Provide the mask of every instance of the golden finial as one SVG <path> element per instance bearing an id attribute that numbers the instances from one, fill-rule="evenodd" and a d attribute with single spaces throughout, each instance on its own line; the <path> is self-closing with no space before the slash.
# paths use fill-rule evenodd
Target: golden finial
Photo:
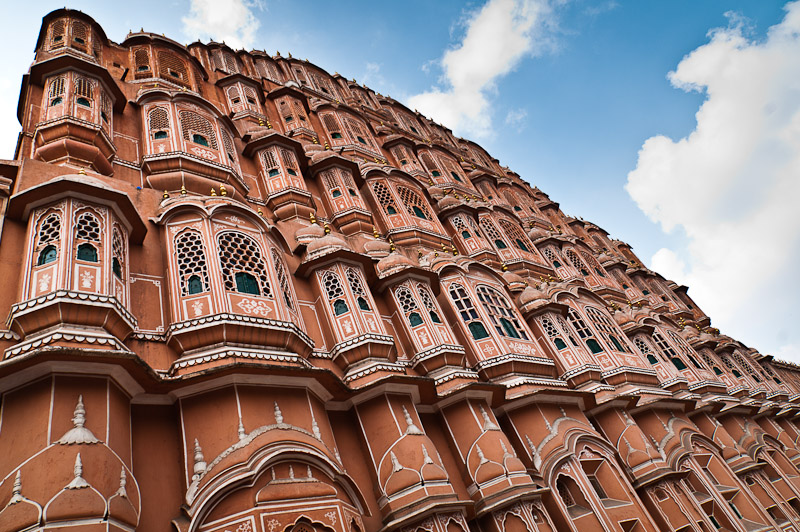
<path id="1" fill-rule="evenodd" d="M 184 196 L 188 193 L 187 192 L 185 185 L 182 185 L 181 188 L 180 194 L 183 196 Z"/>
<path id="2" fill-rule="evenodd" d="M 396 247 L 391 237 L 388 240 L 388 241 L 390 245 L 390 251 L 393 252 L 396 250 Z"/>
<path id="3" fill-rule="evenodd" d="M 257 212 L 259 216 L 263 217 L 264 215 L 263 211 L 261 207 L 258 207 L 258 208 Z"/>
<path id="4" fill-rule="evenodd" d="M 317 144 L 317 145 L 319 144 L 318 139 L 318 137 L 314 137 L 312 140 L 313 144 Z"/>
<path id="5" fill-rule="evenodd" d="M 309 215 L 311 225 L 312 224 L 317 224 L 317 220 L 313 211 Z"/>
<path id="6" fill-rule="evenodd" d="M 504 272 L 508 271 L 508 268 L 505 262 L 504 261 L 501 265 L 501 270 Z"/>
<path id="7" fill-rule="evenodd" d="M 86 172 L 84 168 L 80 168 L 78 173 L 81 175 L 86 175 Z"/>
<path id="8" fill-rule="evenodd" d="M 221 184 L 219 188 L 220 188 L 220 195 L 223 196 L 227 196 L 227 191 L 225 186 L 223 185 L 225 184 Z"/>
<path id="9" fill-rule="evenodd" d="M 164 190 L 164 192 L 162 196 L 163 199 L 165 199 L 169 198 L 169 194 L 168 194 L 167 190 Z"/>
<path id="10" fill-rule="evenodd" d="M 446 253 L 447 251 L 447 249 L 444 243 L 439 244 L 441 245 L 441 250 Z"/>
<path id="11" fill-rule="evenodd" d="M 264 126 L 265 126 L 264 120 L 259 118 L 258 123 L 258 125 L 263 127 Z"/>
<path id="12" fill-rule="evenodd" d="M 373 235 L 376 239 L 380 238 L 380 235 L 375 226 L 373 226 Z"/>
<path id="13" fill-rule="evenodd" d="M 330 227 L 327 222 L 325 222 L 324 227 L 324 231 L 327 236 L 328 233 L 329 235 L 331 231 Z"/>
<path id="14" fill-rule="evenodd" d="M 272 129 L 272 127 L 271 123 L 268 118 L 266 121 L 266 125 L 268 129 Z"/>
<path id="15" fill-rule="evenodd" d="M 428 181 L 429 185 L 433 186 L 434 184 L 433 179 L 429 177 Z"/>
<path id="16" fill-rule="evenodd" d="M 330 150 L 330 146 L 328 142 L 326 141 L 325 140 L 324 149 L 326 150 Z"/>
<path id="17" fill-rule="evenodd" d="M 454 245 L 451 245 L 451 248 L 453 256 L 458 256 L 458 251 Z"/>
<path id="18" fill-rule="evenodd" d="M 418 252 L 418 260 L 421 259 L 422 259 L 423 255 L 422 249 L 419 249 Z"/>
<path id="19" fill-rule="evenodd" d="M 216 190 L 212 187 L 210 192 L 211 196 L 215 196 L 217 195 Z"/>

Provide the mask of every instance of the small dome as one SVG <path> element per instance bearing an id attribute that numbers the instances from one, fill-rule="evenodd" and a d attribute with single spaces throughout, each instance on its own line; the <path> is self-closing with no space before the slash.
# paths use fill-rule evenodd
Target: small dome
<path id="1" fill-rule="evenodd" d="M 533 241 L 535 241 L 543 237 L 548 236 L 549 232 L 537 226 L 536 227 L 531 228 L 528 233 L 528 237 Z"/>
<path id="2" fill-rule="evenodd" d="M 522 277 L 512 272 L 508 271 L 503 273 L 503 277 L 509 287 L 510 291 L 520 291 L 524 290 L 527 285 L 526 281 Z"/>
<path id="3" fill-rule="evenodd" d="M 547 295 L 537 286 L 527 286 L 522 292 L 519 297 L 519 302 L 521 306 L 524 306 L 530 302 L 543 299 L 547 299 Z"/>
<path id="4" fill-rule="evenodd" d="M 367 240 L 363 247 L 365 254 L 373 258 L 385 258 L 391 251 L 391 247 L 389 243 L 379 239 L 374 239 L 370 240 Z"/>
<path id="5" fill-rule="evenodd" d="M 634 316 L 630 309 L 626 309 L 618 308 L 613 312 L 613 317 L 617 324 L 621 326 L 635 321 Z"/>
<path id="6" fill-rule="evenodd" d="M 454 197 L 449 195 L 447 195 L 438 201 L 438 205 L 439 209 L 443 209 L 461 204 L 461 202 Z"/>
<path id="7" fill-rule="evenodd" d="M 404 255 L 396 251 L 394 251 L 379 261 L 376 266 L 378 276 L 382 278 L 408 268 L 414 267 L 414 264 Z"/>
<path id="8" fill-rule="evenodd" d="M 321 238 L 325 235 L 324 229 L 318 224 L 310 224 L 309 226 L 296 231 L 295 236 L 296 241 L 302 244 L 306 244 L 306 245 L 315 240 Z"/>
<path id="9" fill-rule="evenodd" d="M 320 238 L 317 238 L 307 245 L 307 257 L 311 258 L 315 256 L 324 255 L 341 249 L 350 250 L 349 245 L 341 238 L 331 233 Z"/>

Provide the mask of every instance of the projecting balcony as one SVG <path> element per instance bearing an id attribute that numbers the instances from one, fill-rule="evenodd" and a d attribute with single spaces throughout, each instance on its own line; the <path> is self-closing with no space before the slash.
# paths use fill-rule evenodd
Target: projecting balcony
<path id="1" fill-rule="evenodd" d="M 64 116 L 37 124 L 34 133 L 34 158 L 43 161 L 56 164 L 67 164 L 80 167 L 88 167 L 101 174 L 108 175 L 112 173 L 112 160 L 116 153 L 116 149 L 105 128 L 95 123 L 70 116 Z"/>
<path id="2" fill-rule="evenodd" d="M 157 190 L 180 190 L 183 185 L 188 191 L 204 195 L 208 195 L 211 189 L 217 189 L 224 184 L 227 195 L 241 199 L 245 198 L 249 189 L 234 168 L 217 161 L 214 153 L 200 145 L 190 147 L 193 153 L 178 151 L 160 153 L 145 155 L 142 159 L 142 169 L 146 180 L 149 186 Z"/>

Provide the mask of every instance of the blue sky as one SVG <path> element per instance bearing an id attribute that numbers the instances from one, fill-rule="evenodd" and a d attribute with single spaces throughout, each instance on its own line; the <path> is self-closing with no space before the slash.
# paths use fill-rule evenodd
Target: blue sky
<path id="1" fill-rule="evenodd" d="M 233 44 L 303 57 L 407 103 L 484 146 L 489 152 L 560 203 L 565 212 L 591 220 L 631 245 L 647 264 L 690 287 L 690 292 L 722 331 L 766 353 L 800 362 L 800 329 L 795 323 L 799 286 L 778 281 L 794 274 L 800 253 L 800 219 L 793 204 L 800 195 L 800 80 L 800 5 L 766 1 L 517 0 L 303 3 L 287 0 L 188 0 L 168 2 L 141 1 L 123 13 L 109 2 L 81 1 L 68 5 L 94 16 L 112 40 L 122 41 L 129 30 L 143 28 L 185 42 L 213 37 Z M 19 53 L 0 57 L 0 157 L 11 157 L 18 127 L 14 114 L 20 77 L 29 65 L 42 15 L 64 5 L 64 1 L 13 5 L 7 32 L 0 36 L 0 44 Z"/>

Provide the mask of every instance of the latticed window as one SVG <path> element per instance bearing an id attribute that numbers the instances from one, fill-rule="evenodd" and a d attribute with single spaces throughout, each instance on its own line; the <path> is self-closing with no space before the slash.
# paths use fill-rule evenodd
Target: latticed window
<path id="1" fill-rule="evenodd" d="M 432 220 L 433 216 L 428 206 L 417 193 L 406 187 L 400 186 L 397 188 L 401 201 L 410 214 L 426 220 Z"/>
<path id="2" fill-rule="evenodd" d="M 186 65 L 178 56 L 173 53 L 165 51 L 158 52 L 159 73 L 159 77 L 188 87 L 189 80 Z"/>
<path id="3" fill-rule="evenodd" d="M 667 341 L 658 331 L 653 331 L 652 338 L 656 345 L 666 357 L 670 359 L 670 360 L 677 369 L 681 371 L 687 369 L 687 367 L 682 359 L 677 354 L 670 344 Z"/>
<path id="4" fill-rule="evenodd" d="M 606 276 L 602 267 L 592 255 L 584 251 L 583 250 L 580 254 L 586 264 L 590 265 L 594 270 L 601 278 Z"/>
<path id="5" fill-rule="evenodd" d="M 542 251 L 545 258 L 556 268 L 562 267 L 561 262 L 557 259 L 559 258 L 557 252 L 553 248 L 549 247 L 545 247 Z"/>
<path id="6" fill-rule="evenodd" d="M 98 262 L 98 256 L 97 247 L 89 242 L 93 242 L 100 243 L 102 231 L 98 219 L 92 214 L 88 212 L 84 212 L 78 218 L 75 227 L 75 239 L 83 242 L 78 245 L 76 257 L 78 259 L 90 262 Z"/>
<path id="7" fill-rule="evenodd" d="M 63 103 L 63 98 L 65 90 L 65 76 L 58 76 L 51 80 L 48 93 L 48 106 L 55 106 Z"/>
<path id="8" fill-rule="evenodd" d="M 727 355 L 721 354 L 720 358 L 726 367 L 735 377 L 740 378 L 743 376 L 734 365 L 730 359 Z"/>
<path id="9" fill-rule="evenodd" d="M 394 199 L 389 189 L 384 183 L 377 181 L 370 184 L 379 203 L 385 212 L 390 215 L 397 214 L 397 211 Z"/>
<path id="10" fill-rule="evenodd" d="M 350 134 L 351 142 L 358 143 L 373 149 L 375 148 L 375 144 L 370 133 L 367 131 L 365 126 L 357 120 L 352 118 L 345 118 L 344 121 Z"/>
<path id="11" fill-rule="evenodd" d="M 222 270 L 225 288 L 227 290 L 269 297 L 273 297 L 261 251 L 254 239 L 242 233 L 233 231 L 225 231 L 218 236 L 220 266 Z"/>
<path id="12" fill-rule="evenodd" d="M 256 67 L 259 72 L 263 77 L 271 80 L 276 82 L 280 82 L 281 80 L 280 76 L 279 76 L 277 67 L 272 63 L 264 60 L 260 60 L 256 62 Z"/>
<path id="13" fill-rule="evenodd" d="M 340 144 L 344 143 L 344 139 L 341 128 L 339 124 L 334 115 L 330 114 L 323 114 L 322 117 L 322 122 L 326 129 L 334 144 Z M 338 140 L 340 142 L 335 142 Z"/>
<path id="14" fill-rule="evenodd" d="M 442 322 L 439 316 L 439 311 L 432 294 L 427 286 L 417 282 L 417 290 L 422 299 L 423 305 L 428 312 L 432 322 L 438 324 Z"/>
<path id="15" fill-rule="evenodd" d="M 170 126 L 169 115 L 167 109 L 160 107 L 156 107 L 149 112 L 148 115 L 149 129 L 154 139 L 163 139 L 168 138 Z"/>
<path id="16" fill-rule="evenodd" d="M 241 104 L 241 96 L 238 87 L 234 86 L 230 86 L 226 92 L 231 106 L 235 106 Z"/>
<path id="17" fill-rule="evenodd" d="M 589 272 L 586 266 L 583 262 L 573 250 L 569 249 L 563 253 L 570 262 L 574 268 L 580 272 L 584 276 L 588 276 Z"/>
<path id="18" fill-rule="evenodd" d="M 294 152 L 290 150 L 284 148 L 280 148 L 281 159 L 286 170 L 289 175 L 296 176 L 298 175 L 298 166 Z"/>
<path id="19" fill-rule="evenodd" d="M 79 105 L 90 106 L 90 102 L 93 98 L 93 91 L 94 85 L 92 81 L 86 78 L 78 77 L 75 81 L 74 93 L 78 97 L 76 101 Z"/>
<path id="20" fill-rule="evenodd" d="M 397 146 L 391 149 L 393 155 L 402 167 L 410 167 L 416 169 L 417 165 L 413 155 L 409 153 L 408 149 L 404 146 Z"/>
<path id="21" fill-rule="evenodd" d="M 200 232 L 188 230 L 181 233 L 175 237 L 176 258 L 178 263 L 179 280 L 182 296 L 201 293 L 207 291 L 210 285 L 205 251 Z"/>
<path id="22" fill-rule="evenodd" d="M 717 375 L 721 375 L 722 372 L 708 352 L 705 350 L 701 350 L 699 353 L 701 357 L 704 361 L 713 371 Z"/>
<path id="23" fill-rule="evenodd" d="M 575 337 L 571 327 L 563 317 L 557 314 L 556 319 L 562 331 L 570 341 L 572 345 L 577 347 L 579 344 Z"/>
<path id="24" fill-rule="evenodd" d="M 72 21 L 72 46 L 85 51 L 88 38 L 88 29 L 87 25 L 82 22 L 78 21 Z"/>
<path id="25" fill-rule="evenodd" d="M 285 97 L 277 100 L 278 108 L 280 114 L 288 130 L 307 126 L 307 119 L 304 106 L 299 101 L 286 97 Z"/>
<path id="26" fill-rule="evenodd" d="M 258 111 L 258 100 L 256 92 L 250 87 L 245 86 L 243 89 L 245 99 L 247 103 L 247 107 L 251 110 Z"/>
<path id="27" fill-rule="evenodd" d="M 182 133 L 185 140 L 215 149 L 218 149 L 217 141 L 215 133 L 211 123 L 209 120 L 194 112 L 190 111 L 181 111 L 179 115 L 181 124 Z"/>
<path id="28" fill-rule="evenodd" d="M 419 312 L 419 308 L 415 299 L 411 291 L 406 287 L 398 287 L 395 291 L 395 295 L 399 301 L 402 311 L 412 328 L 423 324 L 423 320 Z"/>
<path id="29" fill-rule="evenodd" d="M 579 336 L 585 343 L 589 350 L 594 354 L 604 351 L 595 337 L 593 332 L 580 316 L 574 308 L 569 308 L 567 315 L 567 319 Z"/>
<path id="30" fill-rule="evenodd" d="M 289 279 L 283 259 L 275 249 L 271 249 L 271 254 L 274 267 L 278 281 L 279 286 L 285 302 L 288 308 L 292 311 L 296 309 Z"/>
<path id="31" fill-rule="evenodd" d="M 124 267 L 125 263 L 124 258 L 124 242 L 121 234 L 118 228 L 115 227 L 112 236 L 112 272 L 118 279 L 122 280 L 124 277 Z"/>
<path id="32" fill-rule="evenodd" d="M 756 382 L 761 382 L 762 379 L 759 377 L 756 371 L 742 356 L 739 351 L 735 351 L 732 356 L 739 366 L 745 370 Z"/>
<path id="33" fill-rule="evenodd" d="M 36 249 L 40 251 L 37 260 L 39 266 L 53 262 L 57 259 L 58 252 L 58 248 L 57 244 L 60 239 L 61 227 L 61 221 L 60 216 L 54 213 L 47 216 L 41 224 L 38 232 Z"/>
<path id="34" fill-rule="evenodd" d="M 462 216 L 458 215 L 450 218 L 452 224 L 456 231 L 460 234 L 462 238 L 466 240 L 472 238 L 473 234 L 472 233 L 467 226 Z"/>
<path id="35" fill-rule="evenodd" d="M 517 339 L 529 340 L 524 328 L 521 325 L 513 308 L 506 298 L 501 295 L 497 290 L 486 286 L 479 286 L 476 290 L 478 297 L 488 314 L 495 328 L 500 335 Z"/>
<path id="36" fill-rule="evenodd" d="M 507 248 L 508 246 L 492 221 L 487 217 L 481 217 L 479 220 L 479 225 L 490 240 L 498 250 Z"/>
<path id="37" fill-rule="evenodd" d="M 567 348 L 567 344 L 561 337 L 561 332 L 553 321 L 549 317 L 544 317 L 539 320 L 542 328 L 550 340 L 559 351 Z"/>
<path id="38" fill-rule="evenodd" d="M 586 313 L 595 326 L 612 346 L 618 351 L 623 352 L 629 352 L 629 351 L 616 327 L 613 323 L 603 312 L 596 308 L 592 307 L 585 307 Z"/>
<path id="39" fill-rule="evenodd" d="M 336 316 L 343 314 L 349 311 L 344 295 L 344 290 L 339 277 L 334 271 L 326 271 L 322 278 L 322 282 L 327 298 L 333 309 Z"/>
<path id="40" fill-rule="evenodd" d="M 229 164 L 234 165 L 236 164 L 235 150 L 233 141 L 231 136 L 225 128 L 221 128 L 221 134 L 223 143 L 228 159 Z"/>
<path id="41" fill-rule="evenodd" d="M 109 98 L 104 92 L 100 99 L 100 114 L 102 121 L 106 124 L 110 123 L 111 115 L 111 103 Z"/>
<path id="42" fill-rule="evenodd" d="M 223 56 L 226 69 L 230 73 L 239 73 L 240 71 L 237 59 L 231 54 L 223 51 Z"/>
<path id="43" fill-rule="evenodd" d="M 143 72 L 149 74 L 151 70 L 149 53 L 146 48 L 141 48 L 134 51 L 134 67 L 135 73 Z"/>
<path id="44" fill-rule="evenodd" d="M 449 289 L 449 294 L 451 299 L 455 305 L 459 315 L 466 325 L 472 336 L 476 340 L 487 338 L 489 334 L 479 317 L 478 313 L 466 291 L 460 284 L 452 284 Z"/>
<path id="45" fill-rule="evenodd" d="M 500 220 L 499 222 L 505 233 L 515 246 L 519 249 L 526 252 L 531 252 L 531 244 L 518 225 L 507 220 Z"/>
<path id="46" fill-rule="evenodd" d="M 332 168 L 321 172 L 322 181 L 333 199 L 339 197 L 343 194 L 343 190 L 352 197 L 357 198 L 358 194 L 356 190 L 355 183 L 349 171 L 344 170 L 337 168 Z"/>
<path id="47" fill-rule="evenodd" d="M 50 49 L 57 48 L 64 46 L 65 28 L 66 27 L 64 19 L 59 19 L 54 21 L 51 25 L 50 30 Z"/>
<path id="48" fill-rule="evenodd" d="M 270 147 L 260 153 L 262 164 L 268 177 L 277 177 L 280 173 L 280 166 L 275 152 L 276 148 Z"/>
<path id="49" fill-rule="evenodd" d="M 577 504 L 568 487 L 564 479 L 560 477 L 559 478 L 556 483 L 557 493 L 558 491 L 559 496 L 566 507 L 571 507 Z"/>
<path id="50" fill-rule="evenodd" d="M 368 296 L 363 286 L 361 278 L 357 271 L 351 267 L 346 270 L 346 276 L 351 292 L 356 299 L 358 305 L 361 310 L 371 310 L 368 301 Z"/>
<path id="51" fill-rule="evenodd" d="M 673 331 L 667 331 L 668 335 L 672 340 L 678 347 L 683 355 L 687 357 L 694 366 L 699 369 L 705 369 L 698 361 L 694 355 L 694 351 L 686 342 L 686 341 Z"/>
<path id="52" fill-rule="evenodd" d="M 655 365 L 660 361 L 655 357 L 653 352 L 650 347 L 643 338 L 639 337 L 634 337 L 634 343 L 641 353 L 646 356 L 649 363 Z"/>

